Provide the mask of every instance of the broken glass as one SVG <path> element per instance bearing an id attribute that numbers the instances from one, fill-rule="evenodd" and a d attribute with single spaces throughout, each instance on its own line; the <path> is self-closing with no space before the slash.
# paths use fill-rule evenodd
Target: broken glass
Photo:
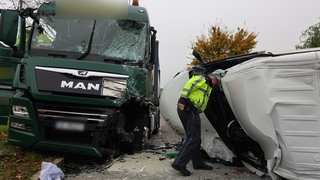
<path id="1" fill-rule="evenodd" d="M 96 20 L 96 27 L 94 33 L 90 54 L 100 56 L 107 60 L 111 59 L 131 61 L 139 61 L 144 59 L 146 51 L 147 41 L 147 26 L 145 22 L 141 22 L 128 20 L 118 20 L 107 19 L 103 20 Z M 94 20 L 64 19 L 59 19 L 52 15 L 42 15 L 40 18 L 39 24 L 36 24 L 33 32 L 33 36 L 31 45 L 31 49 L 54 50 L 69 52 L 83 53 L 87 51 Z"/>

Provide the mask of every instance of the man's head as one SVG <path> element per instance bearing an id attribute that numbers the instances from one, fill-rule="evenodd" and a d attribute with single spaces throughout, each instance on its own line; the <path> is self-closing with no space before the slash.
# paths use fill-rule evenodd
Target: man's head
<path id="1" fill-rule="evenodd" d="M 221 79 L 225 74 L 225 70 L 219 69 L 216 70 L 212 72 L 212 73 L 219 82 Z"/>
<path id="2" fill-rule="evenodd" d="M 208 76 L 211 80 L 212 84 L 213 87 L 217 85 L 221 80 L 221 78 L 225 75 L 225 71 L 221 69 L 218 69 L 213 72 L 208 74 Z"/>

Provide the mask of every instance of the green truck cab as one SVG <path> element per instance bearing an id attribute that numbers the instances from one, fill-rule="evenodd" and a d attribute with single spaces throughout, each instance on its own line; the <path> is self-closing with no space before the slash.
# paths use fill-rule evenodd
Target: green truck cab
<path id="1" fill-rule="evenodd" d="M 130 153 L 141 149 L 145 140 L 158 131 L 160 125 L 159 98 L 160 71 L 158 53 L 158 42 L 156 38 L 156 30 L 150 25 L 147 10 L 137 5 L 128 5 L 127 16 L 120 19 L 104 18 L 70 18 L 56 15 L 56 3 L 54 2 L 43 3 L 37 10 L 28 8 L 22 11 L 10 10 L 1 10 L 0 25 L 0 122 L 9 126 L 8 143 L 27 148 L 45 149 L 57 151 L 82 154 L 99 157 L 111 153 L 116 149 Z M 33 18 L 33 23 L 28 34 L 25 23 L 27 18 Z"/>

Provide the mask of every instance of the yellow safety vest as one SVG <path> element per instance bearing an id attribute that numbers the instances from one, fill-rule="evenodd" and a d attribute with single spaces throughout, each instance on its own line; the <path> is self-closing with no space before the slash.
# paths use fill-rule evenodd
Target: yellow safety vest
<path id="1" fill-rule="evenodd" d="M 193 77 L 188 80 L 183 89 L 181 95 L 181 97 L 185 98 L 190 100 L 193 105 L 199 110 L 202 112 L 206 109 L 207 105 L 212 89 L 206 82 L 206 78 L 200 75 L 194 75 Z"/>

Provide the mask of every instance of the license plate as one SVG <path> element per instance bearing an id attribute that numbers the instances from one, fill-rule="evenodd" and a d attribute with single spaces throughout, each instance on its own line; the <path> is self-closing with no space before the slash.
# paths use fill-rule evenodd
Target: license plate
<path id="1" fill-rule="evenodd" d="M 78 131 L 84 131 L 85 127 L 85 124 L 84 123 L 72 122 L 57 121 L 55 124 L 55 128 L 59 130 L 63 130 Z"/>

